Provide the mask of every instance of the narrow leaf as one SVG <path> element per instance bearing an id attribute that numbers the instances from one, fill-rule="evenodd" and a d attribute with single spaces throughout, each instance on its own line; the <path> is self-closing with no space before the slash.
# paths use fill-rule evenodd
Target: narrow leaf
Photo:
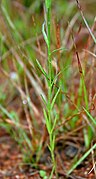
<path id="1" fill-rule="evenodd" d="M 70 67 L 71 66 L 66 66 L 65 68 L 55 75 L 55 76 L 51 84 L 52 87 L 54 83 L 58 76 Z"/>
<path id="2" fill-rule="evenodd" d="M 44 115 L 46 122 L 46 126 L 49 134 L 50 134 L 51 128 L 51 124 L 49 122 L 47 114 L 45 110 L 44 111 Z"/>
<path id="3" fill-rule="evenodd" d="M 36 62 L 42 73 L 43 73 L 47 80 L 49 79 L 47 74 L 37 59 L 36 58 Z"/>
<path id="4" fill-rule="evenodd" d="M 59 47 L 61 48 L 55 49 L 51 52 L 51 55 L 56 52 L 61 50 L 65 51 L 69 50 L 63 47 Z"/>
<path id="5" fill-rule="evenodd" d="M 43 96 L 41 94 L 41 97 L 46 107 L 47 107 L 47 103 Z"/>
<path id="6" fill-rule="evenodd" d="M 57 97 L 60 91 L 60 88 L 59 88 L 56 93 L 52 101 L 51 107 L 51 111 L 53 107 Z"/>
<path id="7" fill-rule="evenodd" d="M 56 114 L 54 121 L 53 126 L 51 130 L 51 135 L 53 132 L 54 128 L 55 128 L 58 117 Z"/>
<path id="8" fill-rule="evenodd" d="M 14 31 L 15 29 L 15 27 L 8 14 L 4 6 L 1 6 L 3 12 L 10 26 Z"/>
<path id="9" fill-rule="evenodd" d="M 49 46 L 48 38 L 45 31 L 45 21 L 42 26 L 42 31 L 44 38 L 45 41 L 47 45 L 48 48 Z"/>
<path id="10" fill-rule="evenodd" d="M 6 116 L 12 120 L 14 120 L 13 116 L 0 104 L 0 108 L 1 110 Z"/>
<path id="11" fill-rule="evenodd" d="M 96 126 L 96 121 L 85 108 L 83 107 L 84 110 L 90 119 L 91 119 L 95 126 Z"/>
<path id="12" fill-rule="evenodd" d="M 90 149 L 78 160 L 68 172 L 67 175 L 68 173 L 68 175 L 72 173 L 72 171 L 85 159 L 95 148 L 96 150 L 96 142 L 92 147 L 91 149 Z"/>

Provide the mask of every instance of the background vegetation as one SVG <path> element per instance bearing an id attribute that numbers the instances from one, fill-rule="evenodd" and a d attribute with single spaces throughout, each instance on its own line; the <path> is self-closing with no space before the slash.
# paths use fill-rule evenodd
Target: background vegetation
<path id="1" fill-rule="evenodd" d="M 42 169 L 45 171 L 40 164 L 50 166 L 48 173 L 43 173 L 45 178 L 49 175 L 52 167 L 51 157 L 53 156 L 53 166 L 55 166 L 55 175 L 59 176 L 59 164 L 65 176 L 73 171 L 96 147 L 96 131 L 96 111 L 95 107 L 96 103 L 96 77 L 96 54 L 96 23 L 95 14 L 96 4 L 95 0 L 88 0 L 86 1 L 80 0 L 80 4 L 74 0 L 52 0 L 50 21 L 51 25 L 49 41 L 50 47 L 46 44 L 46 33 L 48 36 L 48 24 L 44 26 L 44 21 L 48 22 L 46 9 L 44 0 L 2 0 L 0 8 L 0 90 L 0 128 L 6 130 L 17 143 L 22 153 L 22 158 L 24 163 L 30 164 L 30 166 L 37 168 L 41 171 L 40 175 L 42 176 Z M 90 154 L 91 167 L 95 165 L 95 152 L 92 153 L 92 159 Z M 65 168 L 63 166 L 63 159 L 66 163 Z M 64 153 L 64 160 L 62 157 L 62 150 Z M 48 56 L 47 49 L 49 47 L 49 54 Z"/>

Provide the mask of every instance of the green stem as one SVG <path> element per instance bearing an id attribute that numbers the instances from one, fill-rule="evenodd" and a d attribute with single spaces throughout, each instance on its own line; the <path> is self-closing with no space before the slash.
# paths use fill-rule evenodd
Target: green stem
<path id="1" fill-rule="evenodd" d="M 49 84 L 48 97 L 49 105 L 51 102 L 51 89 L 52 75 L 52 69 L 51 56 L 51 51 L 50 46 L 51 42 L 50 29 L 50 21 L 51 17 L 50 12 L 51 14 L 50 9 L 49 7 L 47 10 L 47 31 L 48 35 L 47 33 L 48 37 L 48 66 L 49 80 Z"/>
<path id="2" fill-rule="evenodd" d="M 51 13 L 51 7 L 47 8 L 47 30 L 48 44 L 48 72 L 49 76 L 48 91 L 48 116 L 49 122 L 51 125 L 52 126 L 51 111 L 51 105 L 52 91 L 52 63 L 51 52 L 51 48 L 50 46 L 51 42 L 50 27 Z M 54 154 L 54 150 L 52 146 L 53 146 L 53 141 L 54 143 L 53 138 L 54 133 L 53 135 L 53 133 L 49 133 L 50 145 L 52 162 L 53 164 L 52 173 L 51 171 L 50 179 L 51 179 L 56 168 L 55 158 Z"/>

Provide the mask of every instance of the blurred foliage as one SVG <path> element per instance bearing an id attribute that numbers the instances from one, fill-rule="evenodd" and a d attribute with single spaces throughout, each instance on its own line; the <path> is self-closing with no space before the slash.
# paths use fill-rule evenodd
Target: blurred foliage
<path id="1" fill-rule="evenodd" d="M 44 21 L 44 0 L 2 0 L 1 8 L 0 25 L 0 45 L 1 49 L 0 52 L 1 58 L 3 55 L 2 67 L 8 74 L 10 77 L 11 72 L 16 72 L 13 74 L 17 74 L 19 80 L 15 81 L 16 83 L 16 88 L 21 81 L 20 87 L 28 96 L 28 92 L 29 91 L 25 90 L 24 82 L 26 74 L 26 68 L 30 72 L 32 79 L 39 84 L 35 90 L 33 84 L 30 83 L 32 82 L 28 77 L 28 90 L 35 92 L 39 85 L 46 95 L 47 88 L 45 80 L 41 72 L 36 65 L 36 58 L 40 60 L 40 64 L 46 69 L 47 65 L 47 53 L 46 46 L 44 40 L 42 36 L 42 25 Z M 60 61 L 60 70 L 62 71 L 55 84 L 58 86 L 60 85 L 61 90 L 66 93 L 61 92 L 60 96 L 56 99 L 56 109 L 53 110 L 53 116 L 58 110 L 60 115 L 57 124 L 61 125 L 62 122 L 66 122 L 64 126 L 62 125 L 60 129 L 58 130 L 66 135 L 68 131 L 72 130 L 85 122 L 87 124 L 86 120 L 82 122 L 83 115 L 81 114 L 82 106 L 85 105 L 83 87 L 81 87 L 85 85 L 80 85 L 80 76 L 78 68 L 78 63 L 74 56 L 74 48 L 71 49 L 73 42 L 72 35 L 72 29 L 74 34 L 76 34 L 76 38 L 80 40 L 79 33 L 77 34 L 78 29 L 82 31 L 82 28 L 85 33 L 81 35 L 81 49 L 80 53 L 82 58 L 82 46 L 83 40 L 86 35 L 85 25 L 80 15 L 78 15 L 77 20 L 73 24 L 71 32 L 69 26 L 71 21 L 77 13 L 80 14 L 76 4 L 76 0 L 52 0 L 52 19 L 51 46 L 52 50 L 57 49 L 57 43 L 59 37 L 61 47 L 62 46 L 72 50 L 68 51 L 63 51 L 59 53 L 57 52 L 52 56 L 53 62 L 53 76 L 58 70 L 58 58 Z M 82 8 L 84 12 L 85 17 L 88 18 L 88 23 L 93 24 L 96 6 L 95 1 L 88 0 L 86 1 L 80 0 Z M 6 100 L 9 95 L 9 102 L 13 99 L 14 101 L 14 92 L 13 88 L 6 88 L 8 92 L 7 97 L 2 84 L 0 90 L 0 102 L 4 106 L 6 106 Z M 12 132 L 18 142 L 18 137 L 23 134 L 20 145 L 24 143 L 25 137 L 28 145 L 29 144 L 28 137 L 30 136 L 26 136 L 26 131 L 22 129 L 18 130 L 18 134 L 16 136 L 13 126 L 11 129 L 10 124 L 4 123 L 0 125 L 4 127 L 8 130 Z M 85 70 L 85 75 L 87 70 L 90 76 L 91 63 L 89 57 L 87 60 L 83 53 L 83 61 L 81 57 L 81 62 L 84 66 Z M 89 135 L 89 141 L 88 145 L 89 147 L 92 137 L 93 133 L 91 133 L 91 129 L 85 127 L 85 134 Z M 15 113 L 11 112 L 10 114 L 13 120 L 14 121 L 20 123 L 20 122 Z M 87 76 L 85 82 L 88 90 L 90 90 L 89 77 Z M 56 37 L 56 26 L 58 22 L 60 26 L 60 31 Z M 37 117 L 37 121 L 40 126 L 40 120 L 42 116 L 40 112 L 40 117 Z M 42 106 L 41 101 L 39 105 L 35 106 L 36 110 Z M 95 90 L 94 81 L 92 81 L 93 89 L 93 96 Z M 36 139 L 36 145 L 40 146 L 39 145 L 40 140 Z M 39 101 L 40 96 L 35 98 L 35 102 Z M 36 131 L 38 134 L 35 135 L 35 137 L 40 136 L 42 134 Z M 30 95 L 33 99 L 34 94 L 31 91 Z M 54 93 L 57 89 L 54 84 Z M 25 67 L 21 65 L 21 61 L 24 63 Z M 82 129 L 80 137 L 84 134 Z M 28 157 L 28 162 L 29 160 L 30 152 L 29 150 Z M 38 147 L 36 147 L 34 151 L 36 152 Z M 11 81 L 8 85 L 12 86 Z M 79 112 L 80 111 L 80 115 L 75 115 Z M 67 44 L 62 43 L 64 42 L 65 39 Z M 95 76 L 91 79 L 95 79 L 96 74 Z M 29 116 L 30 115 L 34 119 L 30 112 Z M 65 35 L 67 34 L 67 41 Z M 68 94 L 66 98 L 65 93 Z M 83 41 L 87 44 L 86 40 Z M 70 116 L 72 117 L 70 121 Z M 41 125 L 39 128 L 41 129 Z"/>
<path id="2" fill-rule="evenodd" d="M 23 0 L 24 5 L 27 7 L 28 7 L 35 1 L 31 0 Z"/>

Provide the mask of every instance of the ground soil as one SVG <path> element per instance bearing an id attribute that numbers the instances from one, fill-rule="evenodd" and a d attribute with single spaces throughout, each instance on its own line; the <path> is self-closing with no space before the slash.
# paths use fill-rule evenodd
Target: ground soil
<path id="1" fill-rule="evenodd" d="M 22 156 L 19 149 L 17 144 L 12 139 L 4 130 L 1 130 L 0 133 L 0 179 L 36 179 L 40 179 L 39 170 L 33 169 L 30 167 L 22 167 Z M 66 149 L 67 151 L 69 150 L 68 147 L 67 148 L 59 150 L 59 153 L 57 154 L 58 168 L 59 178 L 62 179 L 83 179 L 95 179 L 95 177 L 94 170 L 88 174 L 92 167 L 92 163 L 90 159 L 87 160 L 75 170 L 69 178 L 67 178 L 64 172 L 63 167 L 67 169 L 70 162 L 71 158 L 68 158 L 69 153 L 66 153 Z M 49 174 L 50 168 L 49 166 L 48 168 L 48 163 L 47 163 L 45 168 L 44 164 L 44 159 L 46 164 L 47 159 L 48 155 L 47 149 L 46 152 L 42 158 L 45 158 L 40 161 L 43 162 L 40 166 L 41 169 L 45 169 Z M 57 178 L 55 177 L 54 177 L 52 178 Z M 71 156 L 72 158 L 72 153 Z M 71 148 L 70 149 L 71 151 Z"/>

